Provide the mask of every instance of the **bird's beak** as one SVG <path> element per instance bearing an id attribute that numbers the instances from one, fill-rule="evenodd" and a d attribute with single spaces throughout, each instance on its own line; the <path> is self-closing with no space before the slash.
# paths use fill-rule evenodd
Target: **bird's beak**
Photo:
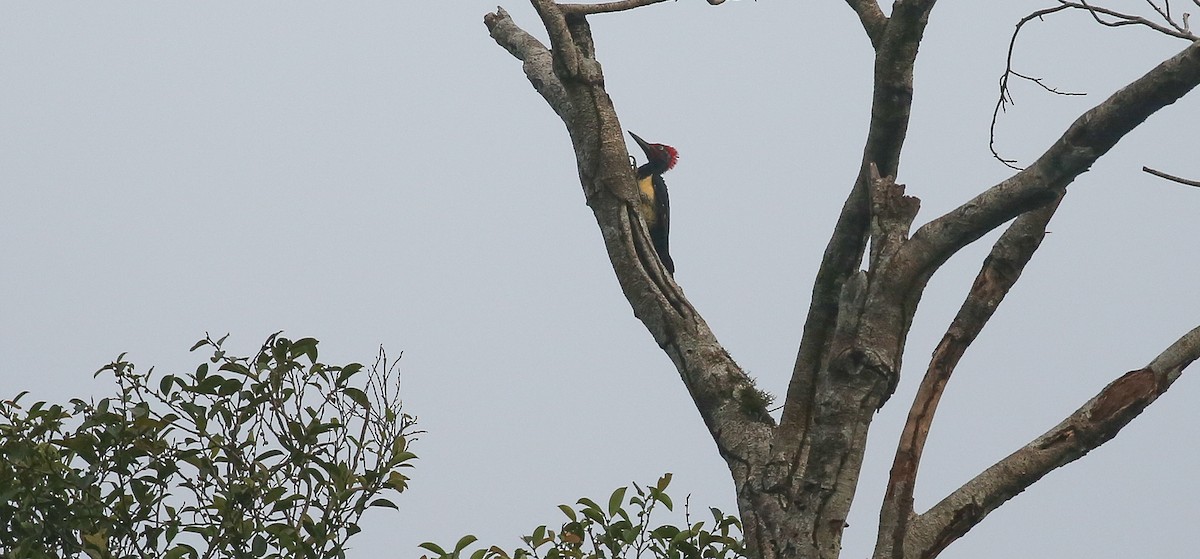
<path id="1" fill-rule="evenodd" d="M 633 138 L 648 156 L 651 152 L 651 150 L 648 143 L 638 136 L 631 131 L 628 131 L 629 135 Z"/>

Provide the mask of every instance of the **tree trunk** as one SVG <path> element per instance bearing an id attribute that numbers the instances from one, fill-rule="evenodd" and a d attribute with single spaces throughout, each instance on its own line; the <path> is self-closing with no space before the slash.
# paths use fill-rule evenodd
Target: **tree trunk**
<path id="1" fill-rule="evenodd" d="M 589 14 L 629 10 L 663 0 L 635 0 L 583 5 L 531 0 L 551 38 L 549 48 L 517 26 L 502 8 L 484 18 L 494 40 L 521 61 L 528 79 L 565 123 L 575 150 L 580 181 L 622 289 L 637 316 L 675 365 L 732 474 L 749 552 L 756 558 L 834 559 L 840 555 L 842 531 L 855 493 L 870 423 L 897 386 L 906 336 L 927 281 L 952 254 L 1012 220 L 986 260 L 960 311 L 936 350 L 906 423 L 881 513 L 876 559 L 932 558 L 995 508 L 1049 472 L 1105 442 L 1168 387 L 1200 353 L 1200 328 L 1186 334 L 1143 369 L 1121 376 L 1054 429 L 988 469 L 921 515 L 913 511 L 913 494 L 923 443 L 943 388 L 958 361 L 1030 260 L 1070 183 L 1150 115 L 1200 84 L 1200 43 L 1195 42 L 1078 118 L 1033 164 L 909 234 L 920 203 L 895 182 L 913 99 L 913 66 L 935 0 L 898 0 L 887 17 L 874 0 L 848 0 L 876 52 L 871 120 L 860 167 L 820 265 L 794 369 L 778 424 L 766 411 L 769 400 L 724 349 L 658 259 L 639 211 L 639 196 L 617 115 L 607 94 L 587 20 Z"/>

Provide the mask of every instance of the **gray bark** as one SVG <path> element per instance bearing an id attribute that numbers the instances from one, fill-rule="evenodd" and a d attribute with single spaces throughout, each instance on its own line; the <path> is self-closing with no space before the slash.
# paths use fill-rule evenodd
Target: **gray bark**
<path id="1" fill-rule="evenodd" d="M 531 0 L 552 40 L 549 48 L 517 26 L 502 8 L 484 18 L 493 39 L 521 61 L 527 78 L 566 124 L 576 155 L 580 181 L 622 290 L 638 318 L 674 364 L 732 474 L 749 551 L 754 557 L 831 559 L 839 556 L 842 531 L 854 495 L 870 422 L 896 386 L 909 327 L 927 281 L 950 256 L 988 232 L 1016 218 L 994 247 L 962 308 L 935 354 L 906 424 L 881 516 L 876 558 L 933 557 L 999 505 L 1047 473 L 1105 442 L 1163 391 L 1200 353 L 1200 328 L 1183 337 L 1145 368 L 1122 376 L 1054 429 L 985 471 L 922 515 L 912 511 L 912 496 L 925 436 L 942 391 L 956 364 L 1031 258 L 1068 185 L 1146 118 L 1200 85 L 1200 43 L 1194 43 L 1078 118 L 1035 163 L 908 235 L 920 203 L 895 182 L 913 99 L 913 70 L 919 44 L 936 0 L 896 0 L 888 17 L 874 0 L 848 0 L 876 52 L 874 97 L 862 161 L 822 261 L 779 425 L 766 412 L 766 399 L 723 347 L 658 260 L 638 208 L 638 196 L 619 121 L 608 96 L 586 17 L 592 14 L 632 9 L 662 0 L 630 0 L 587 5 L 560 5 L 551 0 Z M 868 269 L 858 269 L 867 254 Z"/>

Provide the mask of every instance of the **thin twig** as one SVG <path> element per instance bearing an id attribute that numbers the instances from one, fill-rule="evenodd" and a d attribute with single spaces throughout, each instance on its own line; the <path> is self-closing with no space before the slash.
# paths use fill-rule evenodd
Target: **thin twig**
<path id="1" fill-rule="evenodd" d="M 1057 95 L 1070 96 L 1084 96 L 1088 94 L 1082 92 L 1077 92 L 1063 91 L 1055 87 L 1044 84 L 1044 79 L 1026 75 L 1012 70 L 1010 74 L 1034 83 L 1046 91 Z M 1012 104 L 1011 92 L 1008 92 L 1009 104 Z"/>
<path id="2" fill-rule="evenodd" d="M 1000 182 L 953 210 L 927 223 L 914 232 L 895 258 L 913 258 L 905 272 L 917 279 L 929 276 L 954 254 L 980 237 L 1018 215 L 1048 202 L 1151 115 L 1181 98 L 1200 84 L 1200 42 L 1195 42 L 1119 90 L 1075 120 L 1053 144 L 1026 169 Z"/>
<path id="3" fill-rule="evenodd" d="M 1187 31 L 1168 28 L 1139 16 L 1120 12 L 1107 8 L 1092 5 L 1082 0 L 1078 2 L 1069 2 L 1065 0 L 1058 0 L 1061 5 L 1067 7 L 1087 10 L 1093 19 L 1102 25 L 1110 27 L 1118 27 L 1132 25 L 1141 25 L 1167 35 L 1191 41 L 1198 40 L 1197 36 Z M 1115 18 L 1117 21 L 1108 21 L 1100 17 L 1101 14 Z"/>
<path id="4" fill-rule="evenodd" d="M 1182 27 L 1176 22 L 1171 14 L 1170 4 L 1169 0 L 1164 1 L 1164 7 L 1159 7 L 1156 3 L 1151 0 L 1147 0 L 1147 3 L 1173 28 L 1182 33 L 1188 33 L 1189 31 L 1186 27 Z"/>
<path id="5" fill-rule="evenodd" d="M 1148 173 L 1171 181 L 1190 186 L 1196 187 L 1200 187 L 1200 181 L 1186 179 L 1172 175 L 1144 166 L 1143 167 L 1143 171 Z"/>
<path id="6" fill-rule="evenodd" d="M 1167 23 L 1170 27 L 1164 26 L 1137 15 L 1124 13 L 1100 6 L 1093 5 L 1084 0 L 1077 1 L 1058 0 L 1059 6 L 1038 10 L 1024 17 L 1018 22 L 1011 38 L 1006 60 L 1006 68 L 1000 79 L 1000 90 L 994 111 L 989 131 L 989 150 L 998 161 L 1011 168 L 1021 171 L 1015 160 L 1002 157 L 996 148 L 996 130 L 999 117 L 1013 102 L 1012 92 L 1009 87 L 1009 77 L 1014 76 L 1032 82 L 1050 93 L 1067 96 L 1085 95 L 1081 93 L 1063 91 L 1045 84 L 1042 79 L 1022 74 L 1013 70 L 1013 55 L 1017 38 L 1023 26 L 1034 19 L 1041 20 L 1044 16 L 1069 9 L 1085 10 L 1099 24 L 1109 27 L 1119 27 L 1131 25 L 1147 27 L 1166 35 L 1191 41 L 1200 40 L 1200 37 L 1190 32 L 1187 27 L 1187 14 L 1184 15 L 1182 26 L 1172 18 L 1168 1 L 1165 8 L 1160 8 L 1154 1 L 1146 0 L 1150 5 Z M 1200 0 L 1193 0 L 1199 7 Z M 1116 20 L 1104 19 L 1103 15 Z"/>
<path id="7" fill-rule="evenodd" d="M 1000 112 L 1006 111 L 1007 106 L 1013 103 L 1011 92 L 1009 88 L 1009 77 L 1015 74 L 1012 68 L 1016 40 L 1023 26 L 1034 19 L 1041 20 L 1043 16 L 1067 9 L 1066 5 L 1035 11 L 1019 20 L 1010 39 L 1006 60 L 1006 68 L 1000 79 L 999 88 L 999 96 L 993 114 L 989 130 L 989 149 L 995 158 L 1006 166 L 1018 170 L 1022 168 L 1015 165 L 1016 159 L 1006 159 L 1000 155 L 996 147 L 996 129 Z M 1038 78 L 1033 81 L 1044 88 L 1053 90 L 1053 88 L 1048 88 Z M 1017 77 L 1026 77 L 1021 74 Z"/>

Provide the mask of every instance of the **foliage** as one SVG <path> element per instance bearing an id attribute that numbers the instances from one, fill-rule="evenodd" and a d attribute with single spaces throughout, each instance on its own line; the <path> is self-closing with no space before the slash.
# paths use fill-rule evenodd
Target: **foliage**
<path id="1" fill-rule="evenodd" d="M 189 374 L 153 377 L 153 369 L 143 375 L 121 356 L 95 373 L 115 375 L 117 395 L 90 402 L 73 398 L 68 406 L 38 402 L 23 409 L 20 395 L 0 405 L 0 557 L 178 558 L 187 557 L 343 557 L 347 539 L 359 531 L 357 522 L 368 507 L 396 507 L 380 494 L 404 491 L 408 478 L 399 472 L 416 457 L 408 450 L 408 438 L 415 434 L 413 418 L 400 412 L 397 369 L 382 352 L 363 380 L 363 365 L 330 366 L 317 361 L 317 339 L 307 338 L 292 341 L 275 334 L 254 357 L 232 357 L 222 347 L 225 338 L 200 340 L 191 349 L 211 348 L 212 356 Z"/>
<path id="2" fill-rule="evenodd" d="M 635 483 L 631 485 L 635 494 L 626 499 L 629 487 L 618 488 L 610 496 L 605 507 L 588 498 L 578 499 L 576 507 L 558 505 L 567 520 L 556 533 L 543 524 L 522 539 L 525 545 L 510 552 L 496 546 L 467 551 L 478 539 L 473 535 L 463 536 L 450 551 L 432 542 L 423 543 L 421 547 L 433 553 L 435 559 L 563 559 L 635 558 L 648 557 L 664 559 L 732 559 L 745 557 L 740 520 L 715 508 L 709 508 L 713 518 L 711 529 L 705 529 L 706 521 L 692 522 L 685 503 L 685 523 L 683 528 L 666 524 L 651 528 L 651 516 L 658 505 L 673 511 L 673 502 L 665 491 L 671 479 L 670 473 L 662 476 L 655 485 L 644 488 Z"/>

